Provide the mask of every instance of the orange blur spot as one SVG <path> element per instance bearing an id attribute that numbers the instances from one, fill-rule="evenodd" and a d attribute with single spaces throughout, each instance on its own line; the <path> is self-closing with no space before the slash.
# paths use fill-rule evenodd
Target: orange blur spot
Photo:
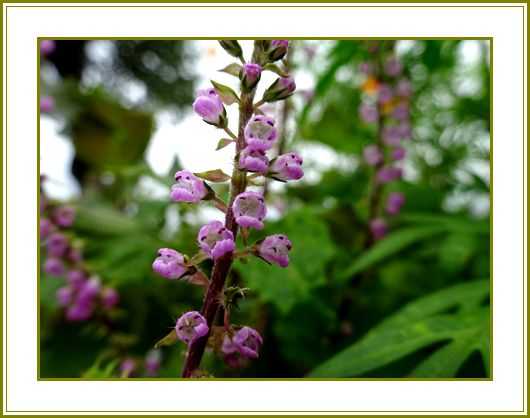
<path id="1" fill-rule="evenodd" d="M 362 85 L 361 88 L 362 91 L 368 94 L 375 94 L 379 88 L 379 84 L 378 80 L 373 77 L 369 76 Z"/>

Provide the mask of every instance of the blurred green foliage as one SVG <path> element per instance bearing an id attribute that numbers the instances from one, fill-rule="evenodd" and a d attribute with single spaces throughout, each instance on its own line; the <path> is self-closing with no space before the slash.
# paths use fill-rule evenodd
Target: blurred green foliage
<path id="1" fill-rule="evenodd" d="M 374 141 L 375 129 L 359 120 L 359 64 L 369 58 L 365 41 L 297 42 L 293 62 L 296 69 L 311 72 L 317 82 L 312 100 L 295 102 L 296 129 L 289 142 L 299 150 L 323 147 L 349 163 L 309 167 L 315 172 L 311 179 L 269 193 L 269 203 L 286 209 L 277 220 L 267 222 L 266 229 L 251 237 L 256 240 L 270 233 L 286 233 L 293 243 L 290 266 L 284 270 L 257 260 L 237 261 L 230 277 L 231 284 L 251 288 L 232 315 L 233 322 L 258 328 L 266 341 L 259 359 L 240 371 L 229 369 L 209 351 L 201 365 L 216 377 L 481 377 L 489 376 L 490 311 L 488 298 L 490 269 L 489 172 L 490 77 L 488 44 L 481 41 L 402 41 L 395 44 L 413 86 L 412 112 L 413 138 L 407 145 L 406 179 L 390 185 L 385 192 L 402 191 L 408 199 L 401 213 L 392 219 L 388 236 L 367 249 L 366 242 L 371 171 L 359 162 L 363 146 Z M 93 177 L 83 185 L 74 231 L 83 244 L 87 261 L 105 282 L 117 287 L 122 297 L 120 311 L 110 328 L 100 329 L 96 323 L 66 324 L 53 300 L 58 279 L 41 276 L 41 377 L 118 377 L 116 361 L 131 356 L 139 359 L 165 335 L 182 311 L 199 308 L 203 296 L 199 288 L 155 277 L 150 266 L 159 247 L 170 247 L 192 256 L 196 251 L 195 239 L 203 206 L 178 205 L 148 195 L 137 185 L 147 178 L 168 190 L 172 178 L 160 178 L 141 160 L 155 125 L 146 111 L 125 108 L 107 91 L 96 89 L 65 96 L 66 131 L 75 143 L 77 157 L 89 165 Z M 163 46 L 117 42 L 119 62 L 147 85 L 149 93 L 166 103 L 189 103 L 192 99 L 186 86 L 180 96 L 165 85 L 158 70 L 175 62 L 173 41 Z M 163 348 L 162 377 L 179 377 L 185 346 L 178 344 Z M 158 55 L 158 66 L 141 65 L 138 58 L 154 49 Z M 475 58 L 471 63 L 463 61 L 467 48 L 473 49 Z M 308 61 L 303 49 L 317 46 L 317 52 Z M 183 76 L 174 80 L 176 90 L 189 79 Z M 221 195 L 227 191 L 223 185 L 215 185 Z M 113 182 L 100 181 L 111 172 Z"/>

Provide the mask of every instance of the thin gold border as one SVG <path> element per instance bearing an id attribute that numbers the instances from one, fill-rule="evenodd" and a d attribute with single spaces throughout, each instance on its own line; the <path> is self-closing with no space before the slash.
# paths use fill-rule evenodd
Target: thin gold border
<path id="1" fill-rule="evenodd" d="M 203 6 L 199 5 L 195 6 L 155 6 L 157 5 L 149 6 L 130 5 L 128 6 L 113 6 L 96 5 L 92 6 L 56 6 L 59 7 L 232 7 L 230 6 Z M 425 5 L 421 6 L 407 6 L 410 7 L 479 7 L 483 8 L 494 7 L 501 7 L 505 8 L 510 7 L 519 7 L 524 9 L 524 6 L 490 6 L 486 5 L 478 6 L 464 6 L 452 5 L 428 6 Z M 406 6 L 396 6 L 390 5 L 382 6 L 384 5 L 364 6 L 359 5 L 357 6 L 335 6 L 338 7 L 393 7 L 408 7 Z M 234 7 L 283 7 L 278 5 L 276 6 L 231 6 Z M 267 412 L 271 413 L 278 412 L 287 412 L 294 413 L 298 411 L 262 411 L 260 412 Z M 222 411 L 223 412 L 250 412 L 259 413 L 260 411 Z M 363 411 L 321 411 L 324 412 L 361 412 L 362 414 Z M 428 412 L 432 413 L 437 411 L 407 411 L 410 412 L 415 412 L 417 413 Z M 489 412 L 524 412 L 522 411 L 486 411 Z M 493 62 L 492 56 L 493 56 L 492 52 L 493 42 L 491 42 L 491 53 L 490 62 Z M 464 412 L 468 413 L 473 411 L 443 411 L 448 413 L 453 412 Z M 79 411 L 46 411 L 49 412 L 81 412 Z M 493 93 L 493 88 L 490 91 L 490 101 L 492 101 Z M 7 6 L 6 4 L 6 35 L 7 33 Z M 490 135 L 490 141 L 492 144 L 493 131 L 491 130 Z M 7 106 L 6 108 L 6 134 L 7 132 Z M 491 66 L 491 82 L 493 77 L 492 75 L 493 71 L 493 66 Z M 493 120 L 491 117 L 490 123 L 490 127 L 492 128 L 493 124 Z M 492 210 L 490 213 L 490 225 L 492 222 Z M 16 411 L 19 412 L 28 412 L 33 413 L 38 411 Z M 25 6 L 21 5 L 17 6 L 11 6 L 12 7 L 28 7 L 29 5 Z M 6 172 L 6 194 L 7 192 L 7 170 Z M 492 250 L 492 243 L 490 238 L 490 253 Z M 6 269 L 7 267 L 7 246 L 6 248 Z M 297 412 L 316 412 L 320 412 L 318 411 L 299 411 Z M 282 6 L 285 7 L 303 7 L 305 6 Z M 490 167 L 492 171 L 492 161 L 490 157 Z M 305 7 L 317 7 L 319 6 L 307 5 Z M 48 7 L 46 6 L 29 6 L 32 7 Z M 139 412 L 155 412 L 153 411 L 136 411 Z M 171 412 L 187 412 L 185 411 L 168 411 Z M 216 412 L 214 411 L 202 411 L 209 413 Z M 6 43 L 6 59 L 7 57 L 7 41 Z M 4 203 L 2 194 L 2 210 Z M 524 25 L 524 13 L 523 16 L 523 28 L 525 28 Z M 6 238 L 7 236 L 7 221 L 6 223 Z M 6 82 L 7 80 L 7 66 L 6 68 Z M 7 98 L 7 84 L 6 86 L 6 100 Z M 7 220 L 7 206 L 6 208 L 6 222 Z M 311 39 L 319 39 L 316 37 L 311 37 Z M 7 155 L 7 142 L 6 144 L 6 157 Z M 200 411 L 187 411 L 190 412 L 202 412 Z M 3 52 L 3 44 L 0 50 Z M 7 157 L 6 159 L 6 171 L 7 169 Z M 7 292 L 7 280 L 6 282 L 6 294 Z M 378 412 L 376 411 L 364 411 L 366 412 Z M 524 105 L 524 94 L 523 96 L 523 107 Z M 485 411 L 474 411 L 476 412 L 487 412 Z M 277 1 L 274 0 L 270 3 L 274 3 Z M 321 6 L 324 7 L 334 7 L 332 6 Z M 101 412 L 111 412 L 109 411 L 98 411 Z M 382 39 L 382 37 L 377 37 L 377 39 Z M 3 63 L 2 65 L 2 75 L 3 73 Z M 492 259 L 490 256 L 490 261 L 492 264 Z M 7 356 L 7 346 L 6 348 L 6 358 Z M 134 379 L 133 381 L 137 381 L 140 379 Z M 163 3 L 168 0 L 162 0 Z M 492 270 L 489 275 L 492 276 Z M 7 308 L 7 299 L 6 301 L 6 310 Z M 340 0 L 337 2 L 341 2 L 344 0 Z M 404 379 L 396 379 L 401 381 Z M 6 396 L 7 394 L 7 386 L 6 388 Z M 517 4 L 521 1 L 516 1 Z M 524 48 L 523 55 L 526 49 Z M 524 78 L 524 70 L 523 73 L 523 80 Z M 492 292 L 489 296 L 492 297 Z M 122 411 L 125 412 L 132 412 L 130 411 Z M 155 411 L 158 412 L 164 413 L 161 411 Z M 3 16 L 3 9 L 2 11 L 2 18 Z M 2 301 L 2 308 L 3 306 L 3 299 Z M 2 343 L 2 350 L 3 348 L 3 341 Z M 430 39 L 436 39 L 434 38 L 427 38 Z M 526 318 L 522 321 L 525 322 Z M 300 379 L 303 380 L 309 380 L 307 379 Z M 111 411 L 114 412 L 120 412 L 118 411 Z M 399 411 L 402 412 L 408 412 L 406 411 Z M 489 0 L 485 1 L 489 3 Z M 2 27 L 3 25 L 3 19 L 2 21 Z M 3 85 L 2 87 L 2 93 L 3 91 Z M 3 154 L 3 148 L 2 150 L 2 156 Z M 6 374 L 7 372 L 7 366 L 6 368 Z M 155 380 L 161 380 L 160 378 Z M 215 380 L 221 380 L 220 378 Z M 286 378 L 281 380 L 287 380 Z M 2 183 L 2 189 L 3 187 L 3 182 Z M 345 379 L 348 380 L 353 380 L 351 379 Z M 456 379 L 459 380 L 464 380 L 462 379 Z M 522 3 L 527 3 L 523 1 Z M 474 39 L 479 39 L 478 37 Z M 490 191 L 493 193 L 493 190 Z M 452 1 L 446 2 L 448 3 Z M 493 183 L 491 180 L 491 184 Z M 523 159 L 524 161 L 524 154 Z M 3 322 L 2 327 L 3 329 Z M 523 43 L 524 46 L 524 40 Z M 491 113 L 491 107 L 490 110 Z M 3 165 L 3 159 L 2 162 Z M 3 294 L 3 288 L 2 291 Z M 6 329 L 7 332 L 7 326 Z M 3 399 L 2 402 L 3 405 Z"/>

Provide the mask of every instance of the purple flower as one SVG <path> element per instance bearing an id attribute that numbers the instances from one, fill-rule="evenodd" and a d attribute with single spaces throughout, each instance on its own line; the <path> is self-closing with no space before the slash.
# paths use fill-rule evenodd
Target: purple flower
<path id="1" fill-rule="evenodd" d="M 267 172 L 268 168 L 269 161 L 265 154 L 265 151 L 257 149 L 252 149 L 249 145 L 241 151 L 239 159 L 239 168 L 246 170 L 250 172 L 254 172 L 263 174 Z"/>
<path id="2" fill-rule="evenodd" d="M 303 177 L 304 173 L 302 168 L 303 160 L 299 155 L 293 152 L 291 152 L 279 156 L 275 161 L 271 164 L 270 171 L 272 177 L 281 181 L 295 180 L 299 180 Z"/>
<path id="3" fill-rule="evenodd" d="M 53 223 L 48 219 L 47 218 L 43 218 L 41 219 L 40 220 L 40 238 L 43 239 L 47 238 L 50 234 L 53 231 L 54 227 Z"/>
<path id="4" fill-rule="evenodd" d="M 409 106 L 407 102 L 400 102 L 394 109 L 392 113 L 393 118 L 398 119 L 396 120 L 402 121 L 407 120 L 409 117 Z"/>
<path id="5" fill-rule="evenodd" d="M 371 63 L 367 62 L 363 62 L 359 64 L 359 71 L 364 74 L 367 75 L 371 74 L 373 71 L 373 67 Z"/>
<path id="6" fill-rule="evenodd" d="M 272 40 L 271 42 L 268 56 L 270 61 L 275 61 L 281 59 L 286 55 L 288 48 L 289 44 L 289 40 Z"/>
<path id="7" fill-rule="evenodd" d="M 406 150 L 402 147 L 397 147 L 392 150 L 391 156 L 393 160 L 398 161 L 404 159 L 406 155 Z"/>
<path id="8" fill-rule="evenodd" d="M 68 248 L 68 240 L 66 236 L 60 233 L 52 233 L 49 237 L 46 243 L 47 250 L 49 255 L 55 257 L 59 257 L 63 256 Z"/>
<path id="9" fill-rule="evenodd" d="M 40 99 L 40 111 L 44 113 L 49 113 L 53 111 L 55 107 L 55 101 L 53 97 L 49 96 L 45 96 Z"/>
<path id="10" fill-rule="evenodd" d="M 175 250 L 168 248 L 163 248 L 158 250 L 158 257 L 153 261 L 152 267 L 154 271 L 163 277 L 170 279 L 177 279 L 183 276 L 188 269 L 185 264 L 184 256 Z"/>
<path id="11" fill-rule="evenodd" d="M 262 221 L 265 217 L 266 213 L 266 207 L 264 201 L 263 195 L 259 193 L 251 191 L 247 191 L 238 195 L 234 201 L 232 208 L 235 218 L 237 224 L 243 227 L 248 227 L 258 229 L 262 229 L 264 225 Z"/>
<path id="12" fill-rule="evenodd" d="M 199 312 L 195 311 L 191 311 L 183 314 L 177 321 L 175 328 L 178 338 L 184 342 L 189 345 L 199 338 L 200 338 L 208 334 L 209 330 L 206 320 Z"/>
<path id="13" fill-rule="evenodd" d="M 75 303 L 69 306 L 66 311 L 66 318 L 68 321 L 75 322 L 88 320 L 91 316 L 93 312 L 93 304 L 88 304 L 75 302 Z"/>
<path id="14" fill-rule="evenodd" d="M 86 274 L 83 270 L 79 269 L 73 269 L 75 270 L 70 270 L 67 274 L 67 282 L 75 289 L 80 289 L 86 280 L 87 279 L 87 275 Z"/>
<path id="15" fill-rule="evenodd" d="M 64 264 L 61 259 L 50 257 L 52 258 L 47 258 L 44 264 L 44 271 L 49 275 L 58 277 L 63 275 L 65 271 L 65 267 Z"/>
<path id="16" fill-rule="evenodd" d="M 396 94 L 401 97 L 410 97 L 412 93 L 412 86 L 409 80 L 405 79 L 400 79 L 402 80 L 399 80 L 396 86 Z"/>
<path id="17" fill-rule="evenodd" d="M 66 255 L 69 261 L 76 263 L 82 261 L 82 253 L 80 249 L 78 248 L 70 247 L 68 250 Z"/>
<path id="18" fill-rule="evenodd" d="M 40 43 L 40 53 L 42 56 L 46 56 L 52 53 L 55 49 L 56 48 L 56 44 L 54 40 L 42 40 Z"/>
<path id="19" fill-rule="evenodd" d="M 73 298 L 73 290 L 71 287 L 65 286 L 60 288 L 59 288 L 56 293 L 56 299 L 58 304 L 63 307 L 68 305 L 72 302 Z"/>
<path id="20" fill-rule="evenodd" d="M 66 228 L 72 226 L 75 218 L 75 211 L 72 207 L 66 206 L 62 206 L 55 209 L 54 214 L 54 221 L 58 226 Z"/>
<path id="21" fill-rule="evenodd" d="M 136 368 L 136 364 L 135 360 L 129 357 L 123 360 L 120 365 L 120 369 L 121 375 L 122 378 L 126 378 L 130 376 L 134 371 Z"/>
<path id="22" fill-rule="evenodd" d="M 394 215 L 398 214 L 405 202 L 405 197 L 402 193 L 396 192 L 391 192 L 388 197 L 386 206 L 386 210 L 390 215 Z"/>
<path id="23" fill-rule="evenodd" d="M 219 221 L 212 221 L 200 228 L 198 235 L 198 242 L 201 249 L 211 258 L 215 260 L 230 252 L 232 252 L 235 248 L 234 238 L 232 233 L 230 230 L 226 229 L 223 223 Z"/>
<path id="24" fill-rule="evenodd" d="M 245 140 L 248 148 L 254 150 L 259 150 L 264 151 L 270 149 L 278 136 L 278 133 L 275 127 L 275 122 L 273 118 L 263 115 L 254 115 L 247 124 L 244 131 Z"/>
<path id="25" fill-rule="evenodd" d="M 101 291 L 101 295 L 100 296 L 102 304 L 105 309 L 111 309 L 116 306 L 119 302 L 120 299 L 119 294 L 114 288 L 106 287 Z"/>
<path id="26" fill-rule="evenodd" d="M 240 74 L 240 77 L 243 87 L 248 90 L 252 90 L 256 86 L 260 79 L 261 75 L 262 68 L 259 64 L 251 63 L 244 64 Z"/>
<path id="27" fill-rule="evenodd" d="M 145 370 L 147 376 L 154 376 L 157 374 L 160 367 L 162 357 L 161 355 L 161 351 L 157 349 L 152 349 L 147 353 L 144 364 Z"/>
<path id="28" fill-rule="evenodd" d="M 377 240 L 381 239 L 386 235 L 387 231 L 387 225 L 384 219 L 378 218 L 371 220 L 370 223 L 370 230 L 375 240 Z"/>
<path id="29" fill-rule="evenodd" d="M 367 123 L 375 123 L 378 119 L 379 115 L 378 112 L 377 107 L 371 104 L 366 103 L 362 103 L 360 107 L 359 108 L 359 114 L 362 120 Z"/>
<path id="30" fill-rule="evenodd" d="M 101 285 L 100 281 L 97 277 L 93 277 L 88 280 L 84 281 L 78 291 L 76 298 L 76 304 L 85 305 L 92 305 L 95 299 L 98 295 L 101 289 Z"/>
<path id="31" fill-rule="evenodd" d="M 382 134 L 382 138 L 384 143 L 389 146 L 398 146 L 400 143 L 401 137 L 400 132 L 398 126 L 394 125 L 388 125 L 383 128 Z"/>
<path id="32" fill-rule="evenodd" d="M 384 70 L 385 74 L 391 77 L 394 77 L 400 74 L 402 70 L 402 66 L 401 62 L 396 58 L 398 57 L 389 57 L 386 61 L 384 65 Z"/>
<path id="33" fill-rule="evenodd" d="M 379 148 L 375 145 L 369 145 L 364 148 L 363 153 L 363 157 L 365 161 L 368 165 L 374 166 L 382 162 L 383 160 L 383 155 Z"/>
<path id="34" fill-rule="evenodd" d="M 207 190 L 203 181 L 187 170 L 177 171 L 175 178 L 176 183 L 171 188 L 170 196 L 173 201 L 180 202 L 197 203 L 207 195 Z"/>
<path id="35" fill-rule="evenodd" d="M 223 341 L 222 350 L 224 354 L 230 355 L 235 353 L 239 353 L 243 357 L 254 359 L 258 358 L 260 348 L 263 343 L 263 339 L 257 331 L 250 327 L 244 326 L 236 332 L 231 339 L 226 335 Z"/>
<path id="36" fill-rule="evenodd" d="M 397 127 L 397 129 L 401 138 L 401 139 L 405 140 L 406 139 L 410 139 L 412 135 L 412 131 L 410 123 L 406 121 L 402 121 Z"/>
<path id="37" fill-rule="evenodd" d="M 386 103 L 392 100 L 393 96 L 394 96 L 392 88 L 389 85 L 385 84 L 381 84 L 378 89 L 378 100 L 382 103 Z"/>
<path id="38" fill-rule="evenodd" d="M 204 121 L 215 126 L 220 126 L 224 123 L 225 117 L 225 110 L 221 99 L 214 88 L 209 88 L 204 90 L 200 90 L 193 104 L 193 108 L 196 113 L 203 118 Z"/>
<path id="39" fill-rule="evenodd" d="M 288 254 L 292 247 L 290 240 L 285 235 L 279 234 L 275 234 L 265 238 L 259 247 L 259 256 L 271 263 L 277 264 L 281 267 L 287 267 L 289 263 L 289 259 Z"/>
<path id="40" fill-rule="evenodd" d="M 387 183 L 398 179 L 401 178 L 402 174 L 402 169 L 398 167 L 388 166 L 380 169 L 377 173 L 377 179 L 379 183 Z"/>
<path id="41" fill-rule="evenodd" d="M 291 76 L 277 78 L 274 83 L 267 88 L 263 96 L 263 101 L 267 102 L 271 102 L 285 99 L 293 94 L 296 89 L 296 84 L 294 80 Z"/>

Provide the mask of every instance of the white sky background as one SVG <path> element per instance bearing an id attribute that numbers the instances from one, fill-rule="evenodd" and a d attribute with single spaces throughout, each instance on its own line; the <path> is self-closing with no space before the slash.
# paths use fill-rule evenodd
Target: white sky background
<path id="1" fill-rule="evenodd" d="M 183 167 L 195 172 L 221 168 L 227 173 L 231 173 L 234 148 L 233 144 L 219 151 L 215 150 L 218 140 L 227 134 L 205 123 L 193 113 L 190 105 L 189 111 L 177 122 L 169 115 L 159 111 L 156 115 L 156 128 L 145 155 L 146 161 L 155 173 L 162 175 L 173 175 L 168 172 L 177 154 Z M 41 173 L 47 175 L 46 191 L 50 197 L 67 200 L 78 196 L 80 191 L 70 169 L 74 153 L 73 147 L 68 138 L 60 134 L 60 122 L 46 115 L 41 115 Z M 210 86 L 209 80 L 213 79 L 236 88 L 237 80 L 232 76 L 217 71 L 235 60 L 220 48 L 217 41 L 193 41 L 192 47 L 198 52 L 195 64 L 195 72 L 199 77 L 197 85 L 198 89 Z M 305 181 L 318 181 L 320 172 L 334 165 L 345 169 L 354 169 L 356 165 L 353 158 L 337 154 L 330 148 L 324 145 L 304 144 L 304 148 L 296 150 L 303 154 L 306 171 Z M 461 43 L 460 52 L 460 66 L 464 68 L 475 63 L 480 56 L 480 44 L 475 41 L 466 41 Z M 104 60 L 108 58 L 110 44 L 104 40 L 89 43 L 88 53 L 92 60 Z M 299 68 L 296 74 L 297 91 L 313 89 L 315 79 L 312 73 Z M 261 92 L 277 77 L 269 72 L 264 72 L 256 97 L 261 97 Z M 237 106 L 226 106 L 232 131 L 237 129 Z M 153 182 L 145 181 L 141 186 L 157 196 L 167 194 L 167 190 L 158 188 Z M 489 167 L 468 162 L 473 170 L 485 178 L 489 178 Z M 489 202 L 486 197 L 486 201 L 474 201 L 475 211 L 480 212 L 487 211 Z M 246 57 L 251 55 L 252 41 L 240 41 Z M 132 100 L 143 93 L 132 85 L 128 94 Z M 408 48 L 410 41 L 399 41 L 398 50 Z M 474 87 L 463 82 L 462 90 Z M 326 49 L 324 42 L 320 42 L 320 50 Z M 304 100 L 299 95 L 295 100 Z M 283 187 L 275 183 L 275 187 Z M 458 206 L 458 199 L 454 204 Z"/>

